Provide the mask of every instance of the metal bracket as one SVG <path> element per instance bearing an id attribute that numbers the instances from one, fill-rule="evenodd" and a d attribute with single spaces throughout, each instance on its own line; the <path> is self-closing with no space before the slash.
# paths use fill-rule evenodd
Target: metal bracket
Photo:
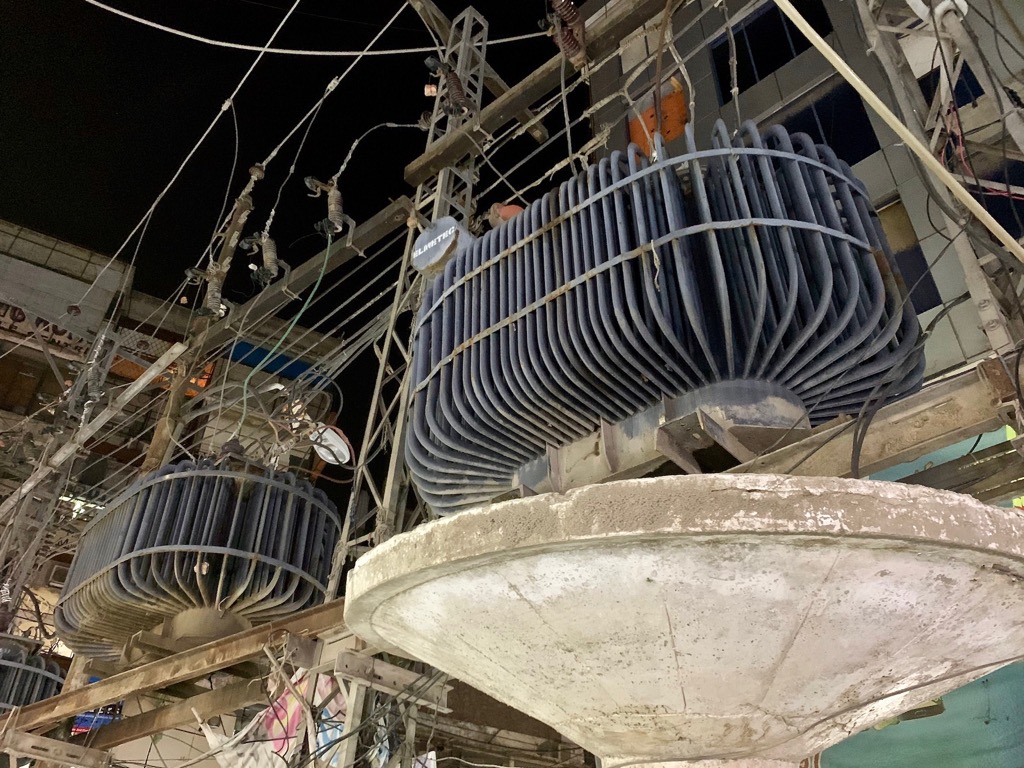
<path id="1" fill-rule="evenodd" d="M 353 651 L 341 651 L 336 659 L 334 673 L 336 678 L 357 681 L 375 690 L 394 695 L 398 701 L 407 701 L 447 714 L 452 711 L 447 705 L 447 695 L 452 687 L 436 682 L 424 687 L 422 675 L 386 662 Z"/>
<path id="2" fill-rule="evenodd" d="M 56 740 L 8 729 L 0 737 L 0 751 L 14 757 L 20 756 L 42 761 L 81 768 L 109 768 L 112 759 L 108 752 L 87 748 Z"/>
<path id="3" fill-rule="evenodd" d="M 311 669 L 316 665 L 320 657 L 322 643 L 312 638 L 289 633 L 286 637 L 283 654 L 288 663 L 296 668 Z"/>

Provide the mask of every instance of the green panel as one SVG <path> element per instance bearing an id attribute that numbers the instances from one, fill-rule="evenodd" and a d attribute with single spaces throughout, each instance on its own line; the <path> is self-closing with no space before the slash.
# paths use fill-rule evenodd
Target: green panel
<path id="1" fill-rule="evenodd" d="M 1022 768 L 1024 764 L 1024 664 L 1012 664 L 943 697 L 945 712 L 937 716 L 900 723 L 882 729 L 863 732 L 825 751 L 821 756 L 821 768 Z"/>

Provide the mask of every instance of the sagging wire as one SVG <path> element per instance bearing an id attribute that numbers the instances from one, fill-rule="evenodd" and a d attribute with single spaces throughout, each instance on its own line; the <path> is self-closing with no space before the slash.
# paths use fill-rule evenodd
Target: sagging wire
<path id="1" fill-rule="evenodd" d="M 894 313 L 902 311 L 910 300 L 914 292 L 940 261 L 951 249 L 957 237 L 963 234 L 966 224 L 964 224 L 957 236 L 950 239 L 917 279 L 907 290 L 905 296 L 894 309 Z M 791 474 L 824 447 L 849 429 L 858 426 L 859 420 L 850 420 L 820 444 L 812 449 L 791 467 L 784 474 Z M 847 369 L 829 385 L 807 410 L 812 410 L 837 387 L 867 358 L 867 350 L 861 352 L 854 365 Z M 782 444 L 785 440 L 797 427 L 800 422 L 794 422 L 784 434 L 758 454 L 759 457 L 769 453 Z M 916 345 L 908 353 L 908 357 L 913 356 Z M 867 402 L 874 398 L 874 389 Z M 755 466 L 751 471 L 757 471 Z"/>
<path id="2" fill-rule="evenodd" d="M 314 284 L 302 307 L 293 317 L 285 331 L 271 350 L 258 364 L 253 367 L 243 381 L 243 397 L 241 407 L 241 415 L 231 438 L 236 438 L 246 417 L 248 398 L 247 394 L 250 383 L 253 377 L 274 359 L 283 342 L 295 327 L 310 305 L 319 288 L 325 274 L 331 251 L 332 239 L 332 234 L 329 230 L 326 234 L 327 240 L 327 246 L 324 251 L 324 256 L 320 271 Z"/>
<path id="3" fill-rule="evenodd" d="M 407 123 L 383 122 L 375 125 L 363 132 L 353 143 L 350 148 L 337 172 L 331 178 L 331 183 L 337 185 L 338 180 L 347 167 L 354 154 L 357 147 L 363 139 L 376 130 L 384 128 L 392 129 L 399 128 L 410 128 L 423 130 L 423 126 L 419 123 Z"/>
<path id="4" fill-rule="evenodd" d="M 342 314 L 346 308 L 386 276 L 386 271 L 377 271 L 368 282 L 357 290 L 350 292 L 345 299 L 332 308 L 329 313 L 298 337 L 291 340 L 289 345 L 281 354 L 291 351 L 310 333 L 314 332 L 336 315 Z M 232 342 L 228 356 L 229 361 L 233 360 L 236 346 L 242 335 L 258 326 L 266 317 L 259 318 L 248 327 L 244 324 L 255 305 L 251 305 L 246 311 Z M 350 275 L 338 278 L 321 296 L 325 296 L 338 287 L 347 279 L 360 272 L 370 263 L 371 259 L 360 262 Z M 221 388 L 221 404 L 217 417 L 223 412 L 225 388 Z M 343 322 L 358 316 L 361 310 L 357 310 L 355 313 L 345 316 Z M 224 377 L 230 375 L 231 366 L 238 364 L 230 361 Z M 329 336 L 340 330 L 340 325 L 326 332 Z M 343 339 L 338 342 L 339 348 L 346 345 L 347 341 Z M 261 341 L 269 341 L 269 335 Z M 316 301 L 320 301 L 322 297 L 317 297 Z"/>
<path id="5" fill-rule="evenodd" d="M 931 15 L 932 28 L 938 42 L 938 50 L 942 58 L 941 71 L 949 91 L 950 101 L 948 110 L 955 118 L 956 130 L 951 130 L 947 121 L 947 134 L 957 136 L 959 148 L 954 145 L 954 154 L 959 160 L 964 170 L 975 180 L 979 177 L 965 139 L 961 117 L 956 98 L 956 84 L 951 73 L 952 67 L 948 57 L 953 55 L 942 42 L 937 14 L 933 11 Z M 1007 176 L 1007 192 L 988 191 L 979 186 L 981 204 L 988 210 L 986 194 L 1004 195 L 1010 198 L 1009 206 L 1019 225 L 1021 221 L 1013 201 L 1021 198 L 1010 193 L 1009 188 L 1009 179 Z M 1008 277 L 1012 274 L 1020 275 L 1024 265 L 1007 256 L 999 262 L 1007 272 Z M 988 76 L 998 89 L 1002 84 L 992 71 L 984 55 L 979 48 L 978 53 Z M 1024 320 L 1024 310 L 1019 293 L 1016 288 L 1012 291 L 1014 298 L 1018 317 Z M 1004 168 L 1008 165 L 1005 147 L 1008 130 L 1006 124 L 1007 115 L 1002 115 Z M 962 65 L 962 60 L 957 66 L 957 75 Z M 998 106 L 1000 100 L 992 96 Z"/>
<path id="6" fill-rule="evenodd" d="M 384 26 L 370 42 L 361 54 L 354 59 L 342 74 L 332 79 L 325 90 L 324 94 L 314 103 L 312 107 L 273 149 L 264 161 L 255 167 L 262 172 L 266 167 L 279 153 L 281 149 L 302 125 L 309 121 L 297 154 L 296 155 L 296 161 L 301 150 L 312 124 L 321 107 L 330 95 L 355 66 L 361 58 L 362 54 L 366 54 L 370 49 L 393 24 L 398 15 L 408 6 L 409 2 L 406 0 L 399 7 Z M 205 309 L 208 312 L 213 312 L 220 313 L 221 298 L 219 294 L 222 281 L 222 274 L 220 281 L 210 281 L 214 289 L 212 296 L 208 291 L 208 298 Z M 264 228 L 263 234 L 267 234 L 269 227 L 272 222 L 273 214 L 276 206 L 276 202 L 272 210 L 268 219 L 267 224 Z M 293 162 L 289 175 L 285 180 L 286 182 L 295 168 L 295 163 Z M 271 255 L 275 257 L 275 247 L 271 246 Z M 270 265 L 266 259 L 264 261 L 264 268 L 268 268 Z M 284 186 L 284 182 L 279 190 L 278 198 L 280 202 L 281 190 Z M 337 202 L 340 203 L 340 194 L 339 192 Z M 351 229 L 348 236 L 351 237 Z M 331 203 L 329 199 L 329 210 Z M 275 262 L 281 264 L 280 260 Z M 264 255 L 267 253 L 264 248 Z M 251 189 L 251 185 L 247 189 Z"/>
<path id="7" fill-rule="evenodd" d="M 217 47 L 248 51 L 260 51 L 266 53 L 281 55 L 330 57 L 356 57 L 366 55 L 382 56 L 401 55 L 429 52 L 430 48 L 418 47 L 365 52 L 346 50 L 329 51 L 325 50 L 290 49 L 266 47 L 218 40 L 193 34 L 139 17 L 105 4 L 97 0 L 83 0 L 89 4 L 140 24 L 196 42 Z M 543 36 L 543 33 L 528 33 L 488 41 L 488 45 L 501 44 L 533 39 Z"/>
<path id="8" fill-rule="evenodd" d="M 83 295 L 76 303 L 81 305 L 98 283 L 101 277 L 120 255 L 131 240 L 149 218 L 183 172 L 185 168 L 213 130 L 223 114 L 232 106 L 234 100 L 282 29 L 302 0 L 295 0 L 273 31 L 268 40 L 239 81 L 231 93 L 223 103 L 211 122 L 194 145 L 165 186 L 122 244 L 114 253 L 90 284 Z M 67 315 L 63 315 L 57 320 L 58 324 Z"/>
<path id="9" fill-rule="evenodd" d="M 365 291 L 370 289 L 372 282 L 378 280 L 384 276 L 386 272 L 377 272 L 370 284 L 356 291 L 337 307 L 333 307 L 329 316 L 317 323 L 317 327 L 326 322 L 336 313 L 342 312 L 345 306 L 355 300 Z M 114 432 L 125 427 L 130 422 L 152 411 L 155 406 L 160 402 L 155 398 L 140 411 L 134 414 L 127 415 L 120 421 L 111 426 L 110 431 Z M 111 476 L 112 478 L 124 473 L 126 482 L 129 478 L 133 468 L 142 457 L 137 457 Z M 337 348 L 353 349 L 360 350 L 367 345 L 355 343 L 343 339 L 338 342 Z M 344 358 L 341 365 L 334 366 L 332 371 L 328 371 L 328 375 L 337 375 L 355 355 Z M 353 339 L 361 338 L 373 325 L 372 319 L 354 334 Z M 382 246 L 379 253 L 384 253 L 393 245 L 401 239 L 401 235 L 397 235 Z M 218 350 L 213 350 L 203 362 L 203 364 L 215 359 L 220 355 L 219 347 Z M 142 440 L 153 430 L 153 424 L 136 437 L 137 440 Z M 196 427 L 195 431 L 182 439 L 187 440 L 198 435 L 203 428 L 201 425 Z M 305 335 L 294 340 L 289 345 L 289 349 L 299 342 Z M 356 270 L 362 270 L 370 261 L 361 262 Z M 335 287 L 342 284 L 346 278 L 343 276 L 336 281 Z M 253 322 L 253 327 L 260 324 L 264 318 L 260 318 Z M 97 459 L 87 466 L 94 466 L 103 459 Z M 317 297 L 316 301 L 320 301 L 327 293 L 321 292 L 321 296 Z M 240 363 L 229 363 L 229 368 L 237 367 Z M 223 389 L 221 406 L 219 413 L 223 413 Z M 91 487 L 87 492 L 95 490 L 100 484 Z M 337 355 L 336 351 L 328 354 L 329 358 Z M 200 400 L 204 395 L 203 391 L 197 396 Z M 242 332 L 247 331 L 243 322 Z M 386 293 L 387 292 L 378 293 L 378 298 Z M 265 340 L 269 340 L 271 334 L 268 334 Z M 359 314 L 358 310 L 354 315 L 348 317 L 352 317 Z M 262 343 L 257 339 L 257 344 Z"/>
<path id="10" fill-rule="evenodd" d="M 874 417 L 885 403 L 890 391 L 900 380 L 903 375 L 919 363 L 923 354 L 925 344 L 936 326 L 956 307 L 970 299 L 970 293 L 964 293 L 944 304 L 942 310 L 938 312 L 921 334 L 917 342 L 903 361 L 895 367 L 875 385 L 856 417 L 851 456 L 851 477 L 858 480 L 861 476 L 860 467 L 860 458 L 866 436 Z"/>
<path id="11" fill-rule="evenodd" d="M 603 64 L 613 59 L 613 55 L 609 55 L 602 63 Z M 552 102 L 557 105 L 558 101 L 557 98 Z M 262 321 L 257 320 L 257 324 Z M 240 333 L 243 332 L 242 328 L 241 330 L 240 328 Z M 303 121 L 300 121 L 300 126 L 302 122 Z M 295 129 L 292 130 L 293 134 Z M 244 326 L 245 324 L 246 323 L 241 324 Z M 580 84 L 578 83 L 578 81 L 576 85 Z"/>
<path id="12" fill-rule="evenodd" d="M 306 130 L 288 174 L 278 191 L 277 199 L 262 233 L 269 236 L 270 230 L 283 187 L 294 172 L 296 163 L 314 121 L 325 100 L 377 41 L 391 26 L 408 4 L 406 0 L 391 18 L 378 32 L 370 42 L 341 75 L 334 77 L 329 83 L 323 95 L 288 133 L 271 152 L 265 160 L 253 167 L 261 179 L 266 168 L 285 144 L 304 123 Z M 208 269 L 204 277 L 208 283 L 204 314 L 221 315 L 223 275 L 214 270 Z M 239 200 L 246 199 L 258 177 L 251 170 L 249 183 L 240 195 Z M 339 193 L 337 202 L 341 203 Z M 329 198 L 329 210 L 332 202 Z M 211 250 L 211 268 L 213 263 Z M 332 225 L 337 226 L 336 222 L 332 221 Z M 230 98 L 224 108 L 230 103 Z"/>
<path id="13" fill-rule="evenodd" d="M 633 108 L 633 101 L 628 93 L 630 83 L 646 71 L 647 62 L 641 62 L 636 67 L 632 76 L 622 88 L 589 107 L 581 116 L 571 123 L 575 125 L 592 116 L 612 102 L 622 99 L 628 107 L 599 131 L 593 140 L 574 155 L 585 162 L 590 153 L 606 141 L 612 127 L 622 121 Z M 715 6 L 707 6 L 696 19 L 674 34 L 670 48 L 677 67 L 686 81 L 691 81 L 685 70 L 685 64 L 675 47 L 675 43 Z M 510 141 L 524 134 L 528 128 L 524 126 L 512 126 L 506 133 L 497 137 L 484 157 L 488 159 Z M 548 142 L 522 157 L 511 168 L 508 173 L 515 173 L 562 135 L 560 131 L 550 137 Z M 529 184 L 516 190 L 519 195 L 539 185 L 569 164 L 563 160 Z M 536 110 L 536 119 L 540 119 L 557 107 L 561 100 L 561 92 Z M 596 72 L 618 57 L 618 53 L 614 51 L 591 66 L 591 73 Z M 568 93 L 586 81 L 580 77 L 565 89 Z M 644 31 L 640 30 L 622 41 L 620 48 L 626 45 Z M 502 179 L 481 191 L 480 196 L 484 196 L 492 192 Z"/>
<path id="14" fill-rule="evenodd" d="M 309 755 L 292 768 L 302 768 L 316 761 L 346 739 L 364 730 L 378 725 L 377 720 L 380 716 L 392 710 L 393 697 L 388 697 L 385 701 L 363 716 L 360 723 L 351 731 L 318 747 L 315 753 Z M 422 674 L 418 680 L 422 680 L 421 684 L 414 683 L 405 690 L 404 695 L 409 698 L 418 696 L 430 688 L 433 684 L 441 679 L 443 673 L 436 671 L 431 674 Z M 370 752 L 379 745 L 380 740 L 369 748 Z M 346 718 L 357 716 L 353 713 L 346 713 Z M 329 719 L 320 721 L 330 723 Z M 344 766 L 341 768 L 351 768 L 351 766 Z"/>

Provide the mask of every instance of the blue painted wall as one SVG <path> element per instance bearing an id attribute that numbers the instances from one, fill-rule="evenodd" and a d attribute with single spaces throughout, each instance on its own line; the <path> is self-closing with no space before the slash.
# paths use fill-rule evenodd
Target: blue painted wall
<path id="1" fill-rule="evenodd" d="M 880 730 L 865 731 L 825 751 L 821 756 L 821 768 L 1024 768 L 1024 664 L 1017 663 L 1003 668 L 943 697 L 945 713 L 933 717 L 899 723 Z"/>

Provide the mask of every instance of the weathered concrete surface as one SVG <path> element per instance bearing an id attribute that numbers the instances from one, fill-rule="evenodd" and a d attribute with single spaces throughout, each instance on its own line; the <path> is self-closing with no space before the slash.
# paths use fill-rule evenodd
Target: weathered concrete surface
<path id="1" fill-rule="evenodd" d="M 421 659 L 554 727 L 613 766 L 701 759 L 739 768 L 747 757 L 793 764 L 877 721 L 897 714 L 1011 661 L 1024 649 L 1024 517 L 959 495 L 912 486 L 850 480 L 743 475 L 705 475 L 624 481 L 504 503 L 455 515 L 389 541 L 361 559 L 349 578 L 345 621 L 368 642 Z"/>

